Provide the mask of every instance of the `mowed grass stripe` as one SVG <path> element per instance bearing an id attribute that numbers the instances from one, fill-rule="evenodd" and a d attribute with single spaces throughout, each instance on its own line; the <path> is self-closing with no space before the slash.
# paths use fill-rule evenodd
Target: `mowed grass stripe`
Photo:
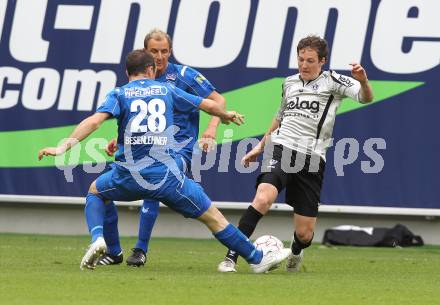
<path id="1" fill-rule="evenodd" d="M 215 268 L 225 253 L 225 248 L 213 240 L 152 238 L 146 267 L 132 268 L 125 265 L 101 267 L 94 271 L 79 271 L 79 263 L 89 241 L 88 237 L 0 234 L 0 304 L 10 305 L 19 304 L 109 304 L 225 304 L 299 304 L 303 305 L 384 304 L 439 304 L 438 284 L 440 280 L 440 247 L 428 246 L 417 248 L 396 249 L 384 248 L 360 248 L 346 247 L 328 248 L 316 244 L 307 250 L 305 258 L 305 271 L 297 274 L 289 274 L 280 269 L 272 273 L 260 275 L 252 274 L 244 261 L 239 261 L 239 271 L 235 274 L 218 274 Z M 126 257 L 135 242 L 135 238 L 123 238 L 122 243 Z"/>

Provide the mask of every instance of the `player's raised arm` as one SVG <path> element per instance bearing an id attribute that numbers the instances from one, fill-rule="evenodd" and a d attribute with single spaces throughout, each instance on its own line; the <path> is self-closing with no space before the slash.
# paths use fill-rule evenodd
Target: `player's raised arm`
<path id="1" fill-rule="evenodd" d="M 99 127 L 106 119 L 110 117 L 110 114 L 106 113 L 96 113 L 91 116 L 83 120 L 74 130 L 71 134 L 62 144 L 57 147 L 47 147 L 40 150 L 38 154 L 38 159 L 41 160 L 45 156 L 53 156 L 60 155 L 64 153 L 87 137 L 92 133 L 99 128 Z"/>
<path id="2" fill-rule="evenodd" d="M 353 78 L 360 82 L 361 87 L 360 92 L 360 98 L 363 103 L 368 103 L 373 101 L 373 91 L 370 84 L 369 83 L 367 75 L 365 69 L 359 64 L 354 62 L 350 64 L 352 67 L 352 71 L 351 71 Z"/>

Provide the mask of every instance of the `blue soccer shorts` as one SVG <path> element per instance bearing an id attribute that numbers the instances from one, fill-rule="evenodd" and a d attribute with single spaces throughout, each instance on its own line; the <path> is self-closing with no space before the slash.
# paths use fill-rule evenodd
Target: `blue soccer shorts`
<path id="1" fill-rule="evenodd" d="M 172 209 L 186 217 L 191 218 L 197 218 L 203 214 L 211 205 L 211 201 L 199 184 L 185 176 L 182 171 L 178 178 L 169 171 L 168 176 L 162 175 L 163 176 L 142 175 L 140 183 L 126 170 L 116 165 L 109 170 L 98 177 L 96 181 L 96 187 L 100 195 L 104 200 L 127 201 L 132 201 L 144 199 L 149 199 L 158 200 Z"/>

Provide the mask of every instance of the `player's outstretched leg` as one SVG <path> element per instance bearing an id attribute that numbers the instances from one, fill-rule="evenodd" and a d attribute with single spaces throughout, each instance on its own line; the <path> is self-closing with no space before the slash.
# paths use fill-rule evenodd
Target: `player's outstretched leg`
<path id="1" fill-rule="evenodd" d="M 159 210 L 159 202 L 156 200 L 144 200 L 140 215 L 140 222 L 139 227 L 138 240 L 135 246 L 132 250 L 132 254 L 127 258 L 127 265 L 131 266 L 135 266 L 139 267 L 144 265 L 146 261 L 146 255 L 148 251 L 148 247 L 151 236 L 152 230 L 154 226 Z"/>
<path id="2" fill-rule="evenodd" d="M 105 214 L 104 223 L 103 227 L 104 239 L 107 245 L 107 249 L 106 253 L 99 258 L 97 265 L 116 265 L 122 263 L 123 257 L 122 249 L 120 245 L 119 235 L 118 228 L 118 218 L 117 209 L 113 201 L 111 201 L 105 205 Z"/>
<path id="3" fill-rule="evenodd" d="M 217 208 L 211 205 L 211 207 L 201 216 L 198 219 L 204 223 L 212 231 L 214 235 L 223 245 L 236 252 L 241 256 L 249 263 L 251 268 L 254 273 L 263 273 L 267 271 L 276 269 L 282 261 L 288 257 L 290 253 L 290 249 L 271 249 L 262 251 L 255 248 L 255 246 L 251 243 L 247 237 L 234 226 L 228 222 Z"/>
<path id="4" fill-rule="evenodd" d="M 183 182 L 177 181 L 177 179 L 170 178 L 170 192 L 166 189 L 162 202 L 187 217 L 195 218 L 204 223 L 219 241 L 228 248 L 236 252 L 241 256 L 249 263 L 252 270 L 256 273 L 262 273 L 276 268 L 281 262 L 287 258 L 290 253 L 290 249 L 279 249 L 269 248 L 264 251 L 259 250 L 251 243 L 247 237 L 234 226 L 228 222 L 221 212 L 216 207 L 212 205 L 210 199 L 199 185 L 192 180 L 185 177 Z"/>
<path id="5" fill-rule="evenodd" d="M 89 193 L 86 198 L 85 215 L 89 231 L 92 237 L 92 242 L 85 254 L 82 260 L 80 265 L 80 269 L 95 269 L 97 262 L 99 257 L 105 253 L 107 249 L 105 241 L 103 237 L 103 226 L 105 210 L 104 202 L 99 196 L 92 193 Z"/>
<path id="6" fill-rule="evenodd" d="M 259 221 L 268 211 L 278 195 L 278 189 L 274 186 L 263 181 L 270 181 L 272 176 L 269 174 L 258 179 L 258 182 L 263 182 L 258 185 L 257 191 L 251 206 L 249 206 L 240 219 L 238 229 L 249 238 L 253 233 Z M 223 261 L 218 266 L 217 270 L 220 272 L 235 272 L 238 255 L 234 250 L 229 249 Z"/>
<path id="7" fill-rule="evenodd" d="M 242 216 L 239 221 L 238 229 L 247 237 L 250 237 L 253 233 L 255 229 L 257 224 L 263 215 L 259 212 L 252 206 L 249 206 L 248 208 Z M 238 259 L 238 254 L 234 251 L 229 249 L 224 259 L 218 266 L 218 271 L 223 273 L 230 272 L 237 272 L 235 267 Z"/>

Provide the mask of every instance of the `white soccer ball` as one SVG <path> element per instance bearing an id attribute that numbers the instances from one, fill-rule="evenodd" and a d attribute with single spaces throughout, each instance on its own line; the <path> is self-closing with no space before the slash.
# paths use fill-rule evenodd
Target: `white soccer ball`
<path id="1" fill-rule="evenodd" d="M 274 251 L 283 249 L 285 247 L 284 246 L 281 240 L 280 241 L 277 237 L 270 235 L 265 235 L 260 237 L 255 240 L 254 245 L 257 249 L 262 250 L 266 252 L 270 250 L 270 251 Z"/>

